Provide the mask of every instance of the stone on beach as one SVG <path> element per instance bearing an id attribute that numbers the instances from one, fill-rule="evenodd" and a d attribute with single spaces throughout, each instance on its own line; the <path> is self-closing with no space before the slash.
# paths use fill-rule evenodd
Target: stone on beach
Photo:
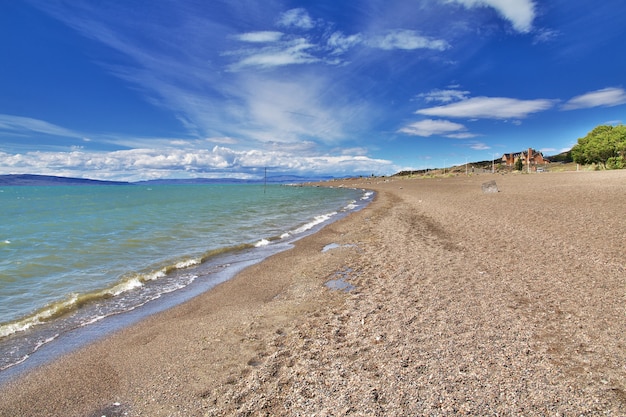
<path id="1" fill-rule="evenodd" d="M 495 180 L 491 180 L 493 181 L 486 182 L 481 185 L 483 193 L 498 193 L 499 191 Z"/>

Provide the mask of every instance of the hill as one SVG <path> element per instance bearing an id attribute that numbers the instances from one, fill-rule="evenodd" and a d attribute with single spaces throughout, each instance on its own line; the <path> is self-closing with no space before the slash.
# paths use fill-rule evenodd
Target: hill
<path id="1" fill-rule="evenodd" d="M 272 176 L 266 179 L 246 179 L 224 178 L 202 178 L 180 179 L 162 179 L 133 182 L 107 181 L 77 178 L 28 174 L 13 174 L 9 175 L 0 175 L 0 186 L 49 186 L 72 185 L 129 185 L 136 184 L 141 185 L 160 184 L 171 185 L 194 184 L 261 184 L 265 183 L 272 184 L 300 183 L 304 182 L 323 181 L 331 179 L 333 177 L 304 177 L 288 175 Z"/>
<path id="2" fill-rule="evenodd" d="M 106 181 L 78 178 L 73 178 L 54 176 L 27 174 L 12 174 L 8 175 L 0 175 L 0 186 L 51 186 L 74 185 L 128 185 L 131 184 L 127 182 L 111 181 Z"/>

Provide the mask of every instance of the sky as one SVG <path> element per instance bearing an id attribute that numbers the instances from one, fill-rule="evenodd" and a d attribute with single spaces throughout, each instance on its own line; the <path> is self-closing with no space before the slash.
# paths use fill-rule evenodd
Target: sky
<path id="1" fill-rule="evenodd" d="M 626 118 L 626 3 L 621 0 L 343 0 L 109 0 L 18 0 L 0 2 L 0 174 L 38 174 L 129 181 L 169 178 L 262 178 L 266 168 L 269 175 L 330 176 L 391 175 L 403 170 L 445 167 L 496 158 L 532 147 L 549 156 L 568 150 L 597 125 L 623 123 Z"/>

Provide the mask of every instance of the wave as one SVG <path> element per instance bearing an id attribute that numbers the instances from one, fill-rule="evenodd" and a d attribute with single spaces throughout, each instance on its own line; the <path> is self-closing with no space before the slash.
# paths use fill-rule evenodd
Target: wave
<path id="1" fill-rule="evenodd" d="M 77 294 L 71 294 L 68 298 L 62 301 L 53 303 L 41 309 L 28 317 L 12 322 L 0 326 L 0 338 L 6 337 L 15 333 L 27 330 L 36 325 L 59 316 L 61 314 L 75 307 L 79 298 Z"/>
<path id="2" fill-rule="evenodd" d="M 45 339 L 37 342 L 29 354 L 25 354 L 20 357 L 9 363 L 0 364 L 0 371 L 4 371 L 6 369 L 24 362 L 29 359 L 31 355 L 45 345 L 55 340 L 59 335 L 58 333 Z"/>
<path id="3" fill-rule="evenodd" d="M 254 245 L 255 247 L 259 247 L 266 246 L 270 244 L 270 241 L 266 239 L 261 239 L 261 240 L 255 243 Z"/>
<path id="4" fill-rule="evenodd" d="M 86 305 L 121 297 L 144 286 L 149 282 L 159 281 L 175 272 L 197 266 L 222 253 L 232 251 L 239 250 L 252 245 L 237 245 L 237 246 L 208 251 L 199 258 L 192 258 L 180 260 L 162 268 L 139 273 L 128 274 L 109 287 L 82 294 L 72 293 L 62 300 L 50 303 L 26 317 L 0 325 L 0 339 L 28 330 L 38 325 L 46 323 L 73 312 Z M 156 295 L 151 295 L 149 301 L 165 293 L 182 288 L 191 283 L 194 279 L 184 280 L 184 285 L 172 284 L 160 288 Z M 106 314 L 101 317 L 87 317 L 85 323 L 91 323 L 99 320 L 111 314 Z M 148 301 L 143 301 L 138 304 L 126 306 L 125 311 L 129 311 Z"/>
<path id="5" fill-rule="evenodd" d="M 311 220 L 292 230 L 285 232 L 278 236 L 263 237 L 254 243 L 247 243 L 212 249 L 199 256 L 179 259 L 163 267 L 142 272 L 128 274 L 122 277 L 115 283 L 107 288 L 81 294 L 75 293 L 69 294 L 65 299 L 51 303 L 29 315 L 20 319 L 0 325 L 0 339 L 29 329 L 40 324 L 48 322 L 72 312 L 88 304 L 121 297 L 143 287 L 150 282 L 158 282 L 164 278 L 178 271 L 195 267 L 213 259 L 222 254 L 267 246 L 278 240 L 283 240 L 306 232 L 338 215 L 338 210 L 318 215 Z M 351 211 L 359 207 L 357 201 L 352 201 L 341 209 L 342 212 Z M 160 288 L 160 293 L 169 292 L 169 288 L 179 289 L 179 284 L 171 284 L 166 287 Z M 374 192 L 363 190 L 362 200 L 370 199 Z M 127 309 L 136 308 L 138 305 L 132 306 L 128 305 Z M 8 239 L 1 243 L 9 244 Z M 95 319 L 91 316 L 87 321 Z M 183 287 L 191 283 L 187 282 Z M 154 293 L 150 298 L 155 297 Z"/>
<path id="6" fill-rule="evenodd" d="M 338 212 L 334 212 L 328 213 L 316 216 L 314 218 L 311 222 L 305 224 L 294 230 L 293 234 L 298 234 L 303 233 L 309 230 L 318 225 L 327 221 L 332 217 L 338 214 Z"/>
<path id="7" fill-rule="evenodd" d="M 193 269 L 207 263 L 211 269 L 228 267 L 230 263 L 218 264 L 220 256 L 233 254 L 237 256 L 238 252 L 269 246 L 278 241 L 284 241 L 305 233 L 345 212 L 353 211 L 365 205 L 363 201 L 371 198 L 373 193 L 364 190 L 359 200 L 351 201 L 339 210 L 318 215 L 291 230 L 275 236 L 259 237 L 251 243 L 245 243 L 211 249 L 199 255 L 188 256 L 168 261 L 166 265 L 126 274 L 108 287 L 81 294 L 77 293 L 69 294 L 65 299 L 51 303 L 25 317 L 6 323 L 0 323 L 0 340 L 14 340 L 13 337 L 21 338 L 18 333 L 25 332 L 24 337 L 31 339 L 33 334 L 28 331 L 36 327 L 42 329 L 42 337 L 38 339 L 27 349 L 15 351 L 15 356 L 5 358 L 7 363 L 0 361 L 0 371 L 22 362 L 31 354 L 42 346 L 54 340 L 63 332 L 95 323 L 107 317 L 133 310 L 168 293 L 182 289 L 194 282 L 200 273 Z M 0 241 L 0 245 L 11 243 L 7 240 Z"/>

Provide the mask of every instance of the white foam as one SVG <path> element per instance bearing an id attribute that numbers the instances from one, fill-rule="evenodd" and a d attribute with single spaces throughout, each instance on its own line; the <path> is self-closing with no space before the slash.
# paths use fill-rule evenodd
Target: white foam
<path id="1" fill-rule="evenodd" d="M 286 232 L 287 233 L 283 233 L 280 237 L 280 239 L 285 239 L 290 237 L 290 233 Z"/>
<path id="2" fill-rule="evenodd" d="M 353 209 L 357 208 L 356 202 L 352 202 L 350 203 L 344 207 L 344 210 L 346 211 L 355 210 Z"/>
<path id="3" fill-rule="evenodd" d="M 80 326 L 83 327 L 97 322 L 109 316 L 105 315 L 99 315 L 94 317 L 93 317 L 86 321 L 81 323 Z"/>
<path id="4" fill-rule="evenodd" d="M 51 317 L 63 309 L 68 307 L 76 303 L 78 299 L 78 294 L 72 294 L 69 299 L 44 310 L 37 314 L 20 321 L 7 324 L 0 327 L 0 338 L 26 330 L 42 322 Z"/>
<path id="5" fill-rule="evenodd" d="M 19 364 L 22 363 L 27 360 L 30 356 L 31 355 L 24 355 L 23 357 L 18 360 L 7 365 L 2 367 L 0 367 L 0 371 L 3 371 L 11 367 Z"/>
<path id="6" fill-rule="evenodd" d="M 332 212 L 326 214 L 315 216 L 313 221 L 310 222 L 300 227 L 293 232 L 297 234 L 305 232 L 309 230 L 317 225 L 322 223 L 326 221 L 338 213 L 336 212 Z"/>
<path id="7" fill-rule="evenodd" d="M 177 263 L 175 266 L 178 269 L 183 269 L 196 265 L 200 264 L 200 260 L 196 259 L 191 259 L 183 261 Z"/>
<path id="8" fill-rule="evenodd" d="M 143 284 L 138 277 L 136 277 L 129 280 L 116 285 L 108 291 L 112 296 L 117 296 L 123 293 L 139 287 L 143 286 Z"/>
<path id="9" fill-rule="evenodd" d="M 255 244 L 254 246 L 257 247 L 261 247 L 269 245 L 270 242 L 269 241 L 265 239 L 262 239 L 256 243 Z"/>
<path id="10" fill-rule="evenodd" d="M 159 270 L 145 276 L 145 279 L 148 281 L 152 281 L 166 276 L 166 272 L 165 268 L 160 270 Z"/>

